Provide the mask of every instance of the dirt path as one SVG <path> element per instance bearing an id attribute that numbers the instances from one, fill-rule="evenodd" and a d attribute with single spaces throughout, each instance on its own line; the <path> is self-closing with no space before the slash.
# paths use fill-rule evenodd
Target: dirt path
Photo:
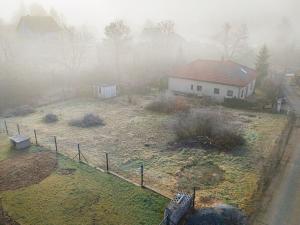
<path id="1" fill-rule="evenodd" d="M 263 200 L 267 210 L 261 212 L 254 223 L 256 225 L 300 225 L 300 137 L 300 97 L 296 95 L 292 88 L 288 86 L 286 86 L 285 92 L 288 97 L 288 99 L 294 110 L 297 116 L 291 136 L 287 146 L 286 153 L 281 165 L 282 169 L 273 180 Z"/>
<path id="2" fill-rule="evenodd" d="M 299 142 L 300 132 L 300 128 L 294 128 L 294 129 L 287 147 L 287 151 L 292 154 L 282 163 L 286 163 L 286 167 L 280 173 L 278 177 L 274 180 L 270 189 L 267 197 L 270 201 L 267 209 L 265 213 L 262 213 L 254 224 L 257 225 L 299 225 L 300 217 L 300 197 L 299 193 L 300 189 L 300 147 Z"/>

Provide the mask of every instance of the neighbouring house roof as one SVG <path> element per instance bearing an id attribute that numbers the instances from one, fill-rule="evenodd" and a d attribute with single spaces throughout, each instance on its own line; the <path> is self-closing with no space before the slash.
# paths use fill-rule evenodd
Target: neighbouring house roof
<path id="1" fill-rule="evenodd" d="M 49 33 L 61 31 L 61 29 L 54 19 L 50 16 L 23 16 L 21 18 L 17 28 L 18 30 L 26 28 L 27 29 L 34 33 Z"/>
<path id="2" fill-rule="evenodd" d="M 202 81 L 229 85 L 234 86 L 244 87 L 256 78 L 256 71 L 247 67 L 229 60 L 220 61 L 212 60 L 197 60 L 175 70 L 171 76 L 172 77 Z"/>

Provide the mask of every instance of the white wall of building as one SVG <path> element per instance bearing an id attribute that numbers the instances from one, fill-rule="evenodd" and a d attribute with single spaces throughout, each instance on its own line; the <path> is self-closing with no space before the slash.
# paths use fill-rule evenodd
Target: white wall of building
<path id="1" fill-rule="evenodd" d="M 179 92 L 183 93 L 192 94 L 199 96 L 209 96 L 213 97 L 218 100 L 224 100 L 224 98 L 240 98 L 244 99 L 244 98 L 253 94 L 255 83 L 255 81 L 254 81 L 250 83 L 245 87 L 240 87 L 221 84 L 194 80 L 176 78 L 172 77 L 169 77 L 168 84 L 168 89 L 175 92 Z M 218 89 L 219 93 L 215 93 L 215 89 Z"/>

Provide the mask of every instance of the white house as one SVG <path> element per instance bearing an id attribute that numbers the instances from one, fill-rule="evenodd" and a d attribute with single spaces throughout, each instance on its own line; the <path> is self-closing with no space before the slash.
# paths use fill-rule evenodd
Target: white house
<path id="1" fill-rule="evenodd" d="M 239 64 L 232 61 L 197 60 L 174 71 L 168 79 L 168 89 L 176 93 L 192 94 L 199 96 L 210 96 L 217 100 L 222 101 L 226 98 L 236 98 L 243 99 L 253 94 L 254 93 L 256 78 L 256 71 L 245 66 Z"/>

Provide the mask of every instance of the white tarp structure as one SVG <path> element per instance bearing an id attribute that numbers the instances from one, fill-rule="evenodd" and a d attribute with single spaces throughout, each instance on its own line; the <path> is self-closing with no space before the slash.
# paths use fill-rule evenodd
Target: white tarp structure
<path id="1" fill-rule="evenodd" d="M 109 98 L 116 97 L 117 95 L 117 86 L 114 84 L 101 84 L 99 85 L 94 85 L 94 96 L 100 98 Z"/>

